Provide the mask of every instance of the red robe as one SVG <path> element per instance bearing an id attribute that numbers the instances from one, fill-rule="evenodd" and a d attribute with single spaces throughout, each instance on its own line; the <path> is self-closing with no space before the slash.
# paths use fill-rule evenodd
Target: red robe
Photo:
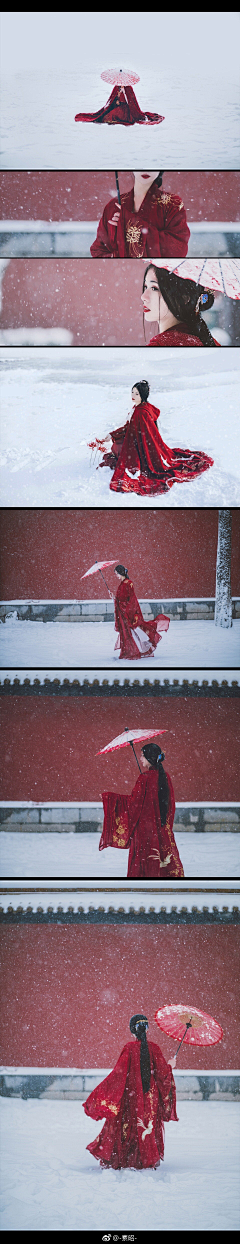
<path id="1" fill-rule="evenodd" d="M 112 218 L 118 207 L 118 203 L 112 201 L 107 203 L 98 227 L 96 239 L 90 249 L 93 258 L 104 257 L 171 257 L 187 255 L 190 232 L 187 223 L 184 206 L 179 196 L 164 192 L 153 183 L 146 194 L 138 213 L 134 209 L 134 190 L 121 196 L 121 208 L 117 225 L 112 224 Z"/>
<path id="2" fill-rule="evenodd" d="M 181 448 L 169 448 L 163 441 L 158 430 L 157 423 L 160 410 L 147 401 L 135 407 L 129 422 L 123 427 L 111 433 L 112 441 L 112 452 L 104 453 L 102 465 L 115 467 L 110 484 L 110 490 L 124 492 L 133 492 L 139 495 L 153 495 L 168 492 L 175 482 L 184 482 L 194 478 L 213 465 L 213 460 L 203 452 L 186 450 Z"/>
<path id="3" fill-rule="evenodd" d="M 115 599 L 115 628 L 118 632 L 118 638 L 115 648 L 120 647 L 120 659 L 134 659 L 153 655 L 153 653 L 161 639 L 160 631 L 167 631 L 170 623 L 170 618 L 165 615 L 158 615 L 153 621 L 145 621 L 131 581 L 126 578 L 118 587 Z"/>
<path id="4" fill-rule="evenodd" d="M 180 322 L 161 333 L 150 339 L 149 346 L 154 347 L 181 347 L 194 346 L 201 347 L 203 344 L 199 337 L 190 332 L 188 326 L 184 322 Z M 217 340 L 213 338 L 216 346 L 220 346 L 220 344 Z"/>
<path id="5" fill-rule="evenodd" d="M 170 777 L 166 773 L 169 795 L 168 809 L 165 826 L 161 824 L 158 794 L 158 771 L 151 768 L 145 773 L 141 773 L 130 796 L 119 795 L 114 792 L 102 792 L 104 812 L 104 824 L 99 846 L 99 851 L 108 846 L 125 849 L 129 846 L 128 877 L 135 878 L 183 878 L 184 874 L 173 832 L 175 805 L 174 793 Z"/>
<path id="6" fill-rule="evenodd" d="M 143 1092 L 140 1068 L 140 1042 L 136 1040 L 126 1044 L 113 1070 L 90 1095 L 84 1104 L 85 1114 L 96 1120 L 105 1118 L 105 1122 L 99 1136 L 86 1147 L 103 1166 L 108 1166 L 118 1169 L 122 1167 L 131 1167 L 138 1170 L 159 1165 L 164 1156 L 164 1121 L 178 1121 L 176 1110 L 176 1090 L 171 1066 L 167 1064 L 158 1045 L 148 1040 L 151 1068 L 150 1090 L 146 1093 Z"/>
<path id="7" fill-rule="evenodd" d="M 122 87 L 115 85 L 104 107 L 100 108 L 96 113 L 82 113 L 76 114 L 75 121 L 87 121 L 100 123 L 132 125 L 135 123 L 144 124 L 158 124 L 166 118 L 156 113 L 142 112 L 140 109 L 134 92 L 131 86 Z"/>

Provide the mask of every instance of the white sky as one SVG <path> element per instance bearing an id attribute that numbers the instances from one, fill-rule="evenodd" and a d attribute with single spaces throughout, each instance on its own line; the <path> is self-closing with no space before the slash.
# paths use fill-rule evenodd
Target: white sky
<path id="1" fill-rule="evenodd" d="M 233 81 L 238 71 L 238 48 L 240 17 L 238 12 L 190 12 L 148 13 L 145 24 L 138 23 L 136 12 L 116 13 L 100 12 L 17 12 L 7 11 L 1 15 L 1 68 L 12 73 L 28 70 L 43 69 L 80 69 L 84 55 L 84 63 L 89 62 L 89 69 L 93 70 L 95 62 L 98 73 L 100 60 L 102 69 L 120 67 L 143 72 L 151 67 L 158 68 L 161 80 L 161 65 L 182 77 L 183 72 L 195 75 L 201 80 L 201 74 L 223 75 L 223 79 Z"/>

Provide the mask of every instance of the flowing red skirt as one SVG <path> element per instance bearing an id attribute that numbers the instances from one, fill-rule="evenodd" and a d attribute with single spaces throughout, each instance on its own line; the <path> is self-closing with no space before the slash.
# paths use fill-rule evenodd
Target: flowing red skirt
<path id="1" fill-rule="evenodd" d="M 178 1121 L 176 1110 L 176 1090 L 171 1067 L 166 1062 L 159 1047 L 155 1043 L 148 1041 L 151 1070 L 150 1088 L 147 1093 L 143 1093 L 140 1070 L 140 1042 L 127 1042 L 114 1069 L 90 1095 L 83 1107 L 86 1114 L 94 1119 L 105 1118 L 105 1122 L 99 1136 L 86 1147 L 94 1157 L 100 1161 L 100 1165 L 115 1169 L 124 1168 L 145 1169 L 149 1167 L 157 1167 L 164 1156 L 164 1121 Z"/>
<path id="2" fill-rule="evenodd" d="M 139 659 L 153 655 L 156 648 L 161 639 L 161 632 L 168 631 L 170 620 L 168 616 L 160 614 L 154 619 L 145 621 L 131 581 L 127 579 L 119 585 L 115 600 L 115 628 L 118 633 L 118 638 L 114 649 L 120 648 L 119 659 Z"/>
<path id="3" fill-rule="evenodd" d="M 153 495 L 167 493 L 175 482 L 185 482 L 193 479 L 214 465 L 213 459 L 203 452 L 179 448 L 170 448 L 163 441 L 158 430 L 156 421 L 159 414 L 157 409 L 147 402 L 136 407 L 130 421 L 125 428 L 116 430 L 112 435 L 112 454 L 104 454 L 103 465 L 115 466 L 109 489 L 118 492 L 131 492 L 141 495 Z"/>
<path id="4" fill-rule="evenodd" d="M 81 121 L 97 123 L 132 125 L 135 123 L 144 124 L 160 124 L 165 118 L 157 113 L 143 112 L 140 109 L 134 92 L 131 86 L 123 88 L 128 99 L 126 100 L 123 94 L 122 99 L 118 101 L 119 91 L 115 86 L 105 106 L 101 108 L 95 113 L 80 113 L 75 115 L 75 121 Z"/>

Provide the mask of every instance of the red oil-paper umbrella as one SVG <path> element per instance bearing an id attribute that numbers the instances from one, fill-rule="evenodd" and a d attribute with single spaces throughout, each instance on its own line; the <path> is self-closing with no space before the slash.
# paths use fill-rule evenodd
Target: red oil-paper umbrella
<path id="1" fill-rule="evenodd" d="M 175 1057 L 176 1057 L 182 1044 L 202 1046 L 214 1045 L 221 1041 L 223 1034 L 223 1030 L 217 1021 L 211 1016 L 188 1004 L 167 1005 L 158 1009 L 155 1015 L 155 1020 L 160 1029 L 175 1039 L 180 1040 Z"/>
<path id="2" fill-rule="evenodd" d="M 116 559 L 111 559 L 113 560 L 97 561 L 80 577 L 83 579 L 92 575 L 96 573 L 100 573 L 110 595 L 112 599 L 112 594 L 104 577 L 103 572 L 102 574 L 103 569 L 111 565 L 116 565 Z"/>
<path id="3" fill-rule="evenodd" d="M 114 85 L 122 85 L 127 86 L 136 84 L 140 79 L 136 72 L 132 71 L 125 71 L 121 69 L 114 69 L 101 72 L 101 78 L 106 81 Z"/>
<path id="4" fill-rule="evenodd" d="M 167 270 L 184 279 L 190 279 L 203 286 L 205 289 L 222 293 L 235 300 L 240 300 L 240 259 L 219 259 L 215 258 L 211 259 L 157 259 L 153 259 L 153 265 Z"/>
<path id="5" fill-rule="evenodd" d="M 96 755 L 100 755 L 105 754 L 126 746 L 130 745 L 134 753 L 140 773 L 141 771 L 140 767 L 134 747 L 134 741 L 144 741 L 167 731 L 163 729 L 145 730 L 138 729 L 130 730 L 126 727 L 123 732 L 97 753 Z"/>

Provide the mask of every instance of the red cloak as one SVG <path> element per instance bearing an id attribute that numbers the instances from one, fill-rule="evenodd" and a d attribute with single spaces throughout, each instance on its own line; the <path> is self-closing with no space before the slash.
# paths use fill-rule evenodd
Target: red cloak
<path id="1" fill-rule="evenodd" d="M 168 492 L 175 482 L 184 482 L 194 478 L 213 465 L 213 460 L 203 452 L 186 450 L 181 448 L 169 448 L 163 441 L 158 430 L 157 423 L 160 410 L 147 401 L 135 407 L 129 422 L 124 427 L 112 432 L 112 451 L 104 453 L 101 466 L 115 467 L 110 484 L 110 490 L 124 492 L 133 492 L 139 495 L 153 495 Z"/>
<path id="2" fill-rule="evenodd" d="M 167 631 L 170 623 L 170 618 L 165 615 L 158 615 L 154 620 L 148 621 L 144 620 L 141 609 L 134 590 L 133 584 L 129 579 L 125 579 L 118 587 L 115 599 L 115 627 L 119 636 L 115 648 L 120 647 L 120 659 L 134 659 L 153 655 L 153 653 L 161 639 L 160 631 Z"/>
<path id="3" fill-rule="evenodd" d="M 203 344 L 200 338 L 191 333 L 187 325 L 180 322 L 170 328 L 152 338 L 149 343 L 149 346 L 154 347 L 179 347 L 194 346 L 201 347 Z M 220 343 L 214 337 L 213 340 L 216 346 L 220 346 Z"/>
<path id="4" fill-rule="evenodd" d="M 144 124 L 158 124 L 166 118 L 156 113 L 142 112 L 140 109 L 134 92 L 131 86 L 124 87 L 115 85 L 105 106 L 101 108 L 96 112 L 86 114 L 82 113 L 76 114 L 75 121 L 87 121 L 100 123 L 132 125 L 135 123 Z"/>
<path id="5" fill-rule="evenodd" d="M 98 227 L 96 239 L 90 249 L 93 258 L 104 257 L 172 257 L 187 256 L 189 233 L 184 206 L 179 196 L 164 192 L 154 183 L 149 189 L 138 212 L 134 211 L 134 189 L 121 196 L 121 208 L 119 212 L 118 225 L 112 224 L 112 218 L 119 206 L 117 202 L 109 201 L 105 207 Z"/>
<path id="6" fill-rule="evenodd" d="M 87 1115 L 96 1120 L 105 1118 L 105 1122 L 99 1136 L 86 1147 L 103 1166 L 108 1166 L 118 1169 L 122 1167 L 131 1167 L 139 1170 L 145 1168 L 158 1166 L 164 1157 L 164 1121 L 178 1121 L 176 1110 L 176 1092 L 174 1079 L 171 1067 L 165 1060 L 158 1045 L 148 1040 L 151 1068 L 150 1090 L 146 1093 L 143 1092 L 140 1067 L 140 1041 L 126 1043 L 113 1070 L 90 1095 L 84 1104 L 84 1110 Z"/>
<path id="7" fill-rule="evenodd" d="M 152 768 L 140 774 L 130 796 L 119 795 L 114 792 L 102 792 L 104 812 L 104 824 L 99 846 L 99 851 L 108 846 L 125 849 L 129 846 L 128 878 L 183 878 L 184 874 L 173 832 L 175 805 L 174 793 L 170 777 L 166 773 L 169 796 L 168 809 L 165 826 L 161 824 L 161 820 L 158 795 L 158 771 Z"/>

